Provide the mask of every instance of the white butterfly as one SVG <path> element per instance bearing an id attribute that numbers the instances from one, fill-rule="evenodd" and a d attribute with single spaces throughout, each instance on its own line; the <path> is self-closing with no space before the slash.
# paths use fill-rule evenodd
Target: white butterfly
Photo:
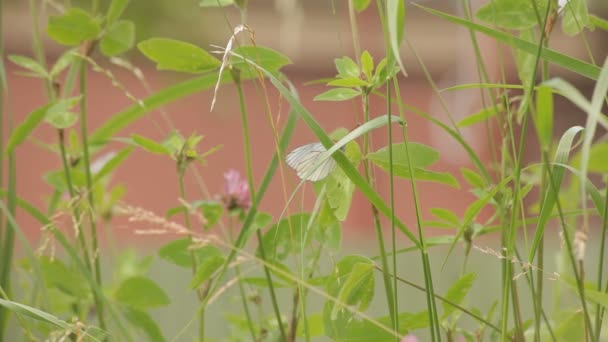
<path id="1" fill-rule="evenodd" d="M 336 167 L 336 162 L 329 156 L 319 164 L 319 162 L 326 154 L 327 150 L 321 143 L 317 142 L 318 143 L 310 143 L 299 147 L 295 149 L 287 155 L 286 160 L 287 164 L 296 171 L 299 178 L 305 180 L 315 182 L 323 179 L 329 175 Z"/>

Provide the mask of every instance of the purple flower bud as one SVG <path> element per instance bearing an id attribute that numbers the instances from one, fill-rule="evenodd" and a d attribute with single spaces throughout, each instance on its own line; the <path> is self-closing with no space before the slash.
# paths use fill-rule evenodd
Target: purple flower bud
<path id="1" fill-rule="evenodd" d="M 238 210 L 236 209 L 246 210 L 251 206 L 251 202 L 248 184 L 246 180 L 241 177 L 240 173 L 237 170 L 231 169 L 224 173 L 225 183 L 224 195 L 222 196 L 222 200 L 226 209 L 229 211 Z"/>

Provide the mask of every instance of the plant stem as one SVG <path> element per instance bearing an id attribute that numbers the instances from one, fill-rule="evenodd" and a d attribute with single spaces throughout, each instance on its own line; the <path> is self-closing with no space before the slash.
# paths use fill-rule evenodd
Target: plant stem
<path id="1" fill-rule="evenodd" d="M 267 283 L 268 283 L 269 291 L 273 308 L 277 321 L 282 339 L 282 341 L 287 341 L 287 336 L 282 322 L 281 315 L 275 293 L 274 287 L 269 269 L 266 264 L 269 262 L 266 258 L 261 231 L 258 228 L 256 231 L 260 253 L 260 257 L 264 263 L 264 271 Z"/>
<path id="2" fill-rule="evenodd" d="M 185 166 L 178 162 L 177 168 L 178 170 L 178 181 L 179 191 L 180 197 L 182 201 L 186 201 L 186 198 L 184 182 Z M 198 312 L 199 318 L 199 341 L 203 342 L 205 339 L 205 308 L 204 308 Z M 189 209 L 186 205 L 183 206 L 184 212 L 184 219 L 186 227 L 189 231 L 188 238 L 191 244 L 192 242 L 192 226 L 190 218 Z M 198 261 L 197 260 L 193 250 L 189 250 L 192 266 L 192 272 L 193 276 L 196 274 Z M 195 289 L 199 300 L 202 301 L 205 299 L 202 293 L 199 289 Z"/>
<path id="3" fill-rule="evenodd" d="M 376 234 L 380 251 L 383 273 L 383 278 L 386 295 L 387 304 L 389 309 L 389 313 L 391 320 L 392 326 L 396 325 L 394 290 L 391 282 L 388 263 L 383 234 L 378 211 L 376 207 L 371 203 L 371 207 Z M 369 122 L 369 95 L 368 91 L 364 91 L 362 98 L 364 122 Z M 373 182 L 369 162 L 367 158 L 363 159 L 365 177 L 366 181 L 373 186 Z M 369 133 L 365 133 L 363 136 L 363 155 L 367 156 L 370 149 Z"/>
<path id="4" fill-rule="evenodd" d="M 92 246 L 92 253 L 94 269 L 95 279 L 98 285 L 102 287 L 102 279 L 100 262 L 98 241 L 96 223 L 95 210 L 90 163 L 90 158 L 88 142 L 87 115 L 86 106 L 87 106 L 86 85 L 86 71 L 87 73 L 86 63 L 82 63 L 80 70 L 80 92 L 81 96 L 80 105 L 80 118 L 81 140 L 83 151 L 83 160 L 86 183 L 86 191 L 89 209 L 88 209 L 91 232 Z M 106 326 L 104 312 L 103 303 L 97 294 L 95 294 L 95 302 L 100 328 L 105 330 Z"/>
<path id="5" fill-rule="evenodd" d="M 387 100 L 387 107 L 388 113 L 387 117 L 388 121 L 388 141 L 389 163 L 389 192 L 391 211 L 391 240 L 393 271 L 393 285 L 394 294 L 393 317 L 395 318 L 393 322 L 393 331 L 399 331 L 399 312 L 398 303 L 397 268 L 397 257 L 395 215 L 394 186 L 393 154 L 392 140 L 392 124 L 391 120 L 392 112 L 392 106 L 391 87 L 390 82 L 386 82 Z"/>
<path id="6" fill-rule="evenodd" d="M 600 242 L 599 263 L 598 267 L 597 284 L 597 291 L 602 291 L 603 274 L 606 237 L 608 229 L 608 188 L 607 186 L 604 198 L 604 208 L 602 218 L 602 230 Z M 596 317 L 595 321 L 596 331 L 596 336 L 600 339 L 603 317 L 605 311 L 604 307 L 598 304 L 596 307 Z"/>

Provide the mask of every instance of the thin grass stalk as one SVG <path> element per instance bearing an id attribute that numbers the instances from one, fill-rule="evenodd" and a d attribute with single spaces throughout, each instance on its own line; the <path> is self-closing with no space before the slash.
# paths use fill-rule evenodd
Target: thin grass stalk
<path id="1" fill-rule="evenodd" d="M 586 329 L 586 333 L 587 340 L 596 341 L 594 332 L 592 328 L 589 312 L 587 306 L 586 299 L 584 291 L 585 289 L 583 281 L 577 269 L 577 262 L 575 258 L 571 239 L 564 217 L 561 204 L 559 197 L 556 198 L 556 207 L 559 214 L 559 219 L 564 241 L 567 248 L 566 251 L 571 263 L 573 273 L 576 281 L 577 289 L 583 312 Z M 557 188 L 550 168 L 548 168 L 548 180 L 552 190 L 557 193 Z"/>
<path id="2" fill-rule="evenodd" d="M 420 251 L 423 264 L 423 268 L 427 301 L 427 306 L 431 328 L 431 337 L 433 341 L 441 341 L 440 326 L 436 304 L 430 264 L 423 231 L 419 200 L 414 172 L 411 161 L 409 151 L 409 139 L 406 126 L 403 127 L 402 131 L 405 144 L 406 160 L 408 165 L 408 170 L 410 177 L 410 181 L 415 208 L 416 217 L 419 239 L 421 246 Z"/>
<path id="3" fill-rule="evenodd" d="M 81 140 L 83 151 L 83 160 L 86 183 L 86 190 L 88 205 L 88 209 L 92 243 L 92 255 L 95 279 L 100 288 L 102 285 L 102 280 L 97 231 L 96 224 L 95 209 L 92 185 L 92 179 L 90 165 L 90 158 L 88 142 L 87 116 L 86 75 L 87 69 L 85 63 L 81 63 L 80 74 L 80 92 L 81 96 L 80 105 L 80 118 Z M 105 330 L 106 326 L 103 302 L 96 292 L 94 298 L 99 324 L 101 329 Z"/>
<path id="4" fill-rule="evenodd" d="M 372 203 L 371 208 L 373 216 L 374 225 L 379 247 L 383 271 L 383 278 L 386 295 L 387 304 L 389 309 L 389 314 L 393 327 L 396 323 L 396 319 L 394 310 L 395 306 L 394 290 L 391 281 L 389 272 L 390 268 L 389 267 L 383 233 L 378 211 Z M 369 122 L 369 92 L 365 90 L 362 96 L 363 108 L 364 122 Z M 373 186 L 373 182 L 371 172 L 371 168 L 367 159 L 363 159 L 365 178 L 368 183 Z M 370 145 L 369 133 L 365 133 L 363 136 L 363 155 L 365 156 L 369 153 Z"/>
<path id="5" fill-rule="evenodd" d="M 0 189 L 4 189 L 4 165 L 5 161 L 4 138 L 5 119 L 4 106 L 4 99 L 5 93 L 8 94 L 8 85 L 6 82 L 6 72 L 4 66 L 4 60 L 2 57 L 0 60 Z M 0 56 L 4 56 L 3 41 L 3 6 L 0 6 Z M 4 241 L 5 228 L 4 223 L 4 215 L 0 212 L 0 241 Z M 0 268 L 3 267 L 1 260 L 0 262 Z M 0 285 L 2 282 L 1 277 L 0 279 Z M 0 335 L 0 339 L 2 339 L 2 335 Z"/>
<path id="6" fill-rule="evenodd" d="M 242 302 L 243 307 L 247 320 L 248 328 L 252 338 L 252 342 L 256 340 L 256 335 L 255 328 L 253 324 L 253 321 L 249 307 L 247 295 L 243 283 L 238 280 L 239 292 Z M 234 242 L 233 232 L 232 231 L 234 227 L 232 220 L 230 218 L 229 233 L 232 245 Z M 235 271 L 237 278 L 241 279 L 240 265 L 236 264 L 235 267 Z"/>
<path id="7" fill-rule="evenodd" d="M 80 219 L 81 215 L 78 201 L 74 201 L 76 198 L 72 181 L 69 163 L 68 162 L 65 144 L 64 129 L 57 129 L 61 158 L 67 187 L 70 198 L 70 205 L 72 208 L 72 214 L 74 223 L 77 229 L 77 236 L 86 266 L 91 272 L 92 268 L 91 261 L 88 248 L 85 237 L 85 233 L 81 225 L 82 220 Z"/>
<path id="8" fill-rule="evenodd" d="M 602 218 L 602 229 L 600 243 L 599 259 L 597 279 L 597 291 L 602 291 L 603 273 L 605 252 L 607 231 L 608 231 L 608 185 L 606 188 L 604 199 L 604 208 Z M 597 304 L 596 309 L 595 325 L 596 329 L 596 335 L 599 339 L 601 335 L 602 324 L 605 308 L 599 304 Z"/>
<path id="9" fill-rule="evenodd" d="M 258 246 L 260 253 L 260 258 L 263 262 L 263 267 L 266 280 L 268 284 L 271 301 L 274 313 L 277 320 L 282 340 L 283 341 L 287 341 L 287 335 L 284 328 L 278 303 L 276 296 L 272 279 L 268 265 L 269 262 L 266 258 L 265 250 L 263 244 L 263 239 L 262 234 L 260 229 L 256 229 L 256 233 L 258 241 Z"/>
<path id="10" fill-rule="evenodd" d="M 398 291 L 397 277 L 398 273 L 396 237 L 395 211 L 394 188 L 393 150 L 392 143 L 392 124 L 389 119 L 392 115 L 392 106 L 391 87 L 390 82 L 386 82 L 387 100 L 387 108 L 388 110 L 387 117 L 389 121 L 387 124 L 388 128 L 388 140 L 389 162 L 389 192 L 391 211 L 391 240 L 393 271 L 394 276 L 393 281 L 394 299 L 393 314 L 395 318 L 393 324 L 393 330 L 398 331 L 399 323 Z"/>
<path id="11" fill-rule="evenodd" d="M 186 197 L 184 184 L 184 180 L 185 166 L 178 162 L 178 183 L 180 198 L 184 201 L 186 201 Z M 199 320 L 199 341 L 203 342 L 205 339 L 205 312 L 204 308 L 198 312 Z M 185 205 L 183 207 L 185 225 L 189 232 L 188 235 L 189 242 L 192 243 L 192 226 L 190 218 L 189 208 Z M 192 274 L 195 275 L 197 271 L 197 266 L 198 262 L 195 255 L 193 250 L 190 250 L 189 253 L 191 258 L 192 270 Z M 200 301 L 203 301 L 204 299 L 202 292 L 198 289 L 195 290 Z"/>
<path id="12" fill-rule="evenodd" d="M 239 70 L 234 67 L 231 71 L 235 84 L 239 98 L 240 111 L 241 117 L 241 122 L 243 134 L 243 140 L 245 155 L 247 177 L 249 188 L 249 192 L 251 201 L 255 201 L 255 187 L 253 175 L 251 149 L 251 145 L 247 115 L 247 111 L 241 79 Z M 248 327 L 252 336 L 253 340 L 255 340 L 255 331 L 251 317 L 248 303 L 245 297 L 245 292 L 242 282 L 239 281 L 239 290 L 243 299 L 243 306 L 248 322 Z M 246 19 L 246 8 L 241 8 L 241 19 L 244 23 Z M 232 220 L 230 220 L 229 235 L 230 233 L 231 241 L 234 244 L 234 240 L 232 236 Z M 237 264 L 235 270 L 240 279 L 240 268 Z"/>

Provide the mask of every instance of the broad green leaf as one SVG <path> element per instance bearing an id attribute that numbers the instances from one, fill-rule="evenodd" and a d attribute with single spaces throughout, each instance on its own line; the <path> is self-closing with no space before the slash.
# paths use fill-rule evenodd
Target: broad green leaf
<path id="1" fill-rule="evenodd" d="M 240 46 L 232 50 L 235 55 L 231 55 L 231 64 L 239 68 L 246 73 L 248 78 L 253 78 L 258 76 L 257 70 L 253 67 L 248 65 L 246 61 L 250 61 L 270 71 L 274 71 L 278 70 L 284 66 L 293 63 L 288 57 L 281 53 L 269 48 L 260 46 Z"/>
<path id="2" fill-rule="evenodd" d="M 488 108 L 484 108 L 479 111 L 468 116 L 459 121 L 457 124 L 458 127 L 465 127 L 481 122 L 485 121 L 503 110 L 503 106 L 499 104 L 498 105 L 489 107 Z"/>
<path id="3" fill-rule="evenodd" d="M 139 258 L 134 248 L 129 248 L 119 253 L 114 269 L 115 280 L 121 281 L 134 276 L 142 276 L 146 275 L 150 268 L 153 258 L 154 257 L 150 256 Z"/>
<path id="4" fill-rule="evenodd" d="M 72 64 L 76 57 L 75 53 L 77 49 L 69 49 L 64 52 L 55 62 L 51 70 L 50 74 L 52 78 L 58 77 L 60 73 Z"/>
<path id="5" fill-rule="evenodd" d="M 361 95 L 360 91 L 348 88 L 336 88 L 327 91 L 318 95 L 314 99 L 314 101 L 343 101 L 348 100 Z"/>
<path id="6" fill-rule="evenodd" d="M 220 218 L 224 211 L 222 203 L 217 201 L 203 200 L 195 201 L 191 203 L 192 208 L 196 208 L 200 209 L 204 217 L 207 221 L 206 227 L 209 228 L 215 225 Z"/>
<path id="7" fill-rule="evenodd" d="M 371 0 L 354 0 L 353 3 L 354 7 L 356 11 L 361 12 L 368 8 L 369 4 L 370 4 Z"/>
<path id="8" fill-rule="evenodd" d="M 439 152 L 432 148 L 426 145 L 418 143 L 411 142 L 407 144 L 411 162 L 413 168 L 424 168 L 432 165 L 439 160 Z M 408 163 L 405 143 L 395 143 L 392 145 L 393 165 L 395 174 L 397 173 L 397 169 L 403 169 L 406 173 Z M 387 169 L 389 160 L 389 151 L 387 146 L 368 154 L 367 158 L 378 165 L 382 165 L 383 168 Z"/>
<path id="9" fill-rule="evenodd" d="M 55 111 L 56 112 L 49 113 L 45 118 L 45 122 L 46 122 L 55 128 L 60 129 L 64 129 L 68 128 L 72 126 L 76 123 L 78 119 L 78 115 L 75 113 L 67 111 L 63 111 L 59 112 Z"/>
<path id="10" fill-rule="evenodd" d="M 173 241 L 167 244 L 160 248 L 159 252 L 159 256 L 163 259 L 176 265 L 187 268 L 192 268 L 192 256 L 189 250 L 192 243 L 189 238 L 181 238 Z"/>
<path id="11" fill-rule="evenodd" d="M 536 53 L 532 53 L 528 51 L 517 49 L 515 52 L 515 59 L 519 79 L 523 87 L 526 104 L 529 99 L 530 82 L 532 82 L 536 79 L 534 73 L 537 61 L 536 57 Z M 519 34 L 519 38 L 530 43 L 536 44 L 536 33 L 535 28 L 528 28 L 530 29 L 521 30 Z M 528 108 L 525 106 L 521 106 L 525 108 Z"/>
<path id="12" fill-rule="evenodd" d="M 87 40 L 93 39 L 97 37 L 101 30 L 98 22 L 85 11 L 81 9 L 72 7 L 66 11 L 62 16 L 50 16 L 47 32 L 50 37 L 61 44 L 73 46 L 78 45 Z"/>
<path id="13" fill-rule="evenodd" d="M 102 38 L 99 46 L 102 53 L 109 57 L 121 54 L 127 51 L 133 47 L 135 40 L 135 24 L 131 21 L 121 20 L 113 23 Z"/>
<path id="14" fill-rule="evenodd" d="M 145 277 L 140 276 L 136 276 L 124 280 L 114 294 L 114 298 L 121 303 L 141 310 L 168 305 L 171 302 L 165 292 L 153 281 Z"/>
<path id="15" fill-rule="evenodd" d="M 336 69 L 338 72 L 338 77 L 343 78 L 359 78 L 361 72 L 359 68 L 355 62 L 350 58 L 345 56 L 345 57 L 334 59 Z"/>
<path id="16" fill-rule="evenodd" d="M 342 87 L 356 87 L 367 86 L 368 84 L 367 82 L 358 78 L 352 77 L 346 77 L 344 78 L 338 78 L 331 81 L 327 83 L 327 84 L 331 86 Z"/>
<path id="17" fill-rule="evenodd" d="M 302 248 L 308 246 L 308 242 L 313 235 L 305 233 L 312 215 L 308 213 L 297 213 L 283 219 L 271 227 L 263 236 L 262 241 L 266 259 L 269 260 L 282 260 L 292 253 L 296 253 Z M 257 254 L 259 255 L 260 251 L 258 246 Z M 301 240 L 306 236 L 306 241 Z"/>
<path id="18" fill-rule="evenodd" d="M 30 58 L 25 56 L 13 55 L 9 55 L 8 58 L 10 61 L 32 72 L 42 78 L 48 78 L 48 73 L 45 68 L 36 61 Z"/>
<path id="19" fill-rule="evenodd" d="M 147 312 L 129 307 L 126 307 L 123 309 L 124 315 L 127 319 L 134 327 L 139 328 L 141 332 L 145 333 L 148 337 L 150 341 L 155 342 L 164 342 L 165 338 L 163 337 L 162 332 L 160 328 L 156 322 Z"/>
<path id="20" fill-rule="evenodd" d="M 390 43 L 390 47 L 392 52 L 392 56 L 399 66 L 399 67 L 405 74 L 405 69 L 400 54 L 400 46 L 403 39 L 405 24 L 405 2 L 401 0 L 387 0 L 386 2 L 387 10 L 388 32 Z M 388 64 L 392 66 L 394 62 L 390 61 Z"/>
<path id="21" fill-rule="evenodd" d="M 85 281 L 79 273 L 67 268 L 60 260 L 46 257 L 40 257 L 39 262 L 46 286 L 56 288 L 65 293 L 76 298 L 82 299 L 87 298 L 90 293 Z"/>
<path id="22" fill-rule="evenodd" d="M 342 285 L 337 297 L 340 302 L 346 305 L 355 305 L 359 304 L 357 308 L 358 311 L 365 311 L 369 305 L 373 296 L 374 288 L 374 263 L 357 263 L 354 264 L 350 273 Z M 335 304 L 332 314 L 333 317 L 341 308 L 341 305 Z"/>
<path id="23" fill-rule="evenodd" d="M 364 342 L 368 341 L 379 342 L 390 342 L 395 341 L 395 336 L 387 331 L 366 320 L 359 321 L 355 321 L 350 324 L 344 337 L 343 341 L 354 342 Z M 416 313 L 399 313 L 398 318 L 399 324 L 398 331 L 400 335 L 404 335 L 413 330 L 429 327 L 428 312 L 423 311 Z M 374 318 L 379 324 L 381 324 L 390 331 L 392 328 L 392 324 L 389 316 Z"/>
<path id="24" fill-rule="evenodd" d="M 495 25 L 507 29 L 511 29 L 522 30 L 537 26 L 537 16 L 532 1 L 536 1 L 538 10 L 540 15 L 544 15 L 545 11 L 541 5 L 541 3 L 546 1 L 528 0 L 493 0 L 488 2 L 484 6 L 480 7 L 476 14 L 477 18 L 491 25 Z"/>
<path id="25" fill-rule="evenodd" d="M 413 5 L 418 7 L 430 13 L 454 23 L 485 34 L 493 38 L 514 48 L 525 51 L 529 53 L 536 54 L 538 50 L 537 44 L 520 39 L 508 33 L 502 32 L 483 25 L 480 25 L 464 19 L 460 18 L 414 3 Z M 564 68 L 568 70 L 589 78 L 595 80 L 599 77 L 600 67 L 560 53 L 554 50 L 546 48 L 541 48 L 541 58 Z"/>
<path id="26" fill-rule="evenodd" d="M 361 68 L 368 81 L 372 81 L 373 80 L 373 76 L 374 62 L 372 57 L 366 49 L 362 54 L 361 57 L 361 63 L 362 67 Z"/>
<path id="27" fill-rule="evenodd" d="M 539 87 L 536 93 L 536 113 L 534 122 L 541 147 L 546 151 L 548 151 L 553 137 L 553 123 L 554 119 L 553 106 L 553 93 L 551 89 L 547 87 Z"/>
<path id="28" fill-rule="evenodd" d="M 197 288 L 211 277 L 224 263 L 225 259 L 218 250 L 217 253 L 219 254 L 212 254 L 202 257 L 196 271 L 195 275 L 190 283 L 190 287 L 193 289 Z"/>
<path id="29" fill-rule="evenodd" d="M 441 220 L 449 223 L 455 226 L 459 226 L 460 224 L 460 220 L 456 214 L 449 210 L 441 208 L 431 208 L 430 211 L 434 216 Z"/>
<path id="30" fill-rule="evenodd" d="M 192 73 L 200 73 L 217 68 L 221 65 L 220 61 L 202 49 L 192 44 L 176 40 L 164 38 L 152 38 L 141 42 L 137 45 L 140 51 L 150 59 L 157 63 L 157 70 L 169 70 Z"/>
<path id="31" fill-rule="evenodd" d="M 585 325 L 584 312 L 580 310 L 573 309 L 568 311 L 560 318 L 558 326 L 554 326 L 554 332 L 555 336 L 558 341 L 584 341 L 586 338 L 585 329 Z"/>
<path id="32" fill-rule="evenodd" d="M 444 297 L 451 302 L 455 304 L 460 305 L 470 290 L 476 278 L 476 273 L 469 273 L 464 275 L 451 285 Z M 453 313 L 457 310 L 455 307 L 445 302 L 442 302 L 443 307 L 444 311 L 441 318 L 442 321 L 449 317 Z"/>
<path id="33" fill-rule="evenodd" d="M 131 138 L 135 144 L 149 152 L 157 154 L 165 154 L 165 155 L 170 153 L 168 149 L 162 144 L 156 142 L 150 139 L 132 133 Z"/>
<path id="34" fill-rule="evenodd" d="M 319 337 L 324 335 L 323 319 L 323 313 L 315 313 L 313 314 L 307 314 L 306 316 L 307 320 L 306 324 L 302 323 L 298 324 L 297 331 L 297 336 L 301 337 L 308 336 L 315 337 Z M 305 329 L 309 329 L 306 331 Z"/>
<path id="35" fill-rule="evenodd" d="M 204 7 L 223 7 L 228 6 L 234 4 L 234 0 L 202 0 L 199 2 L 199 6 Z"/>
<path id="36" fill-rule="evenodd" d="M 129 0 L 112 0 L 106 14 L 106 19 L 107 25 L 110 25 L 120 18 L 122 14 L 126 8 L 129 2 Z"/>
<path id="37" fill-rule="evenodd" d="M 590 26 L 590 22 L 586 0 L 569 0 L 566 5 L 561 12 L 562 14 L 562 30 L 567 34 L 571 36 L 577 35 L 585 28 Z"/>
<path id="38" fill-rule="evenodd" d="M 483 189 L 485 187 L 485 183 L 481 175 L 467 168 L 462 167 L 461 170 L 463 177 L 473 188 Z"/>

